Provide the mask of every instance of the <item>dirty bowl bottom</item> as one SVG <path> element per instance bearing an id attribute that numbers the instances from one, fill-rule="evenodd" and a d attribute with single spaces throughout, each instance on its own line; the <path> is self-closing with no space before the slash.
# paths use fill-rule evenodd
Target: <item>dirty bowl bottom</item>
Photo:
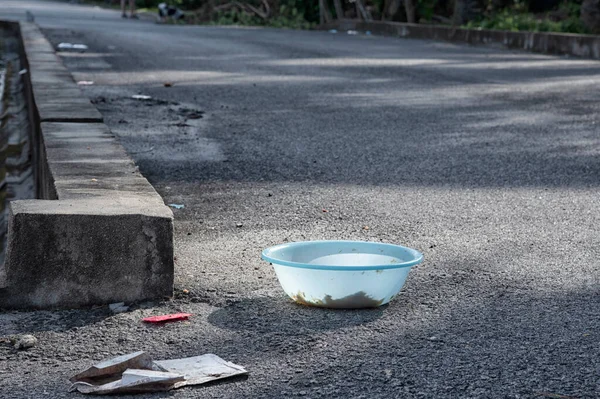
<path id="1" fill-rule="evenodd" d="M 374 308 L 386 304 L 396 296 L 404 284 L 411 267 L 380 270 L 347 271 L 329 270 L 312 270 L 272 264 L 282 287 L 288 296 L 298 303 L 306 305 L 329 308 Z"/>

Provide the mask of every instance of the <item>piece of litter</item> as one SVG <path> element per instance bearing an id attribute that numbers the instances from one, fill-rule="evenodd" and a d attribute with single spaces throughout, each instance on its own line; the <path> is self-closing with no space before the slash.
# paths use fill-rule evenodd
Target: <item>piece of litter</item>
<path id="1" fill-rule="evenodd" d="M 185 289 L 184 290 L 183 288 L 182 293 L 187 295 L 188 293 L 189 295 L 189 290 Z"/>
<path id="2" fill-rule="evenodd" d="M 185 19 L 185 13 L 180 9 L 176 7 L 169 5 L 165 3 L 160 3 L 158 6 L 158 14 L 157 23 L 163 23 L 167 22 L 167 18 L 174 22 L 180 20 Z"/>
<path id="3" fill-rule="evenodd" d="M 113 312 L 111 313 L 117 314 L 126 312 L 129 310 L 129 306 L 126 306 L 124 302 L 120 302 L 118 303 L 114 303 L 109 305 L 109 309 Z"/>
<path id="4" fill-rule="evenodd" d="M 117 380 L 100 385 L 95 385 L 82 381 L 78 381 L 73 384 L 70 389 L 71 393 L 76 390 L 81 393 L 88 394 L 104 395 L 108 394 L 127 393 L 154 392 L 167 391 L 173 388 L 175 383 L 186 381 L 184 375 L 160 371 L 140 369 L 127 369 L 122 374 L 122 378 Z"/>
<path id="5" fill-rule="evenodd" d="M 94 81 L 78 81 L 77 84 L 80 85 L 86 86 L 91 85 L 95 84 L 94 83 Z"/>
<path id="6" fill-rule="evenodd" d="M 363 230 L 369 230 L 369 226 L 363 226 Z"/>
<path id="7" fill-rule="evenodd" d="M 168 206 L 169 206 L 176 209 L 182 209 L 186 206 L 183 204 L 179 204 L 171 203 L 173 204 L 168 204 Z"/>
<path id="8" fill-rule="evenodd" d="M 76 391 L 86 394 L 106 394 L 167 391 L 189 385 L 197 385 L 216 380 L 247 374 L 246 369 L 212 354 L 180 359 L 153 361 L 148 354 L 142 351 L 109 359 L 95 365 L 70 379 L 73 384 L 70 389 L 71 392 Z"/>
<path id="9" fill-rule="evenodd" d="M 179 380 L 183 379 L 180 374 L 171 373 L 162 371 L 149 370 L 137 369 L 127 369 L 123 374 L 122 381 L 126 384 L 135 381 L 139 380 L 140 377 L 147 378 L 155 382 L 159 381 L 165 378 L 176 378 Z"/>
<path id="10" fill-rule="evenodd" d="M 334 34 L 338 32 L 336 29 L 332 29 L 328 31 L 330 32 L 328 33 L 330 33 Z"/>
<path id="11" fill-rule="evenodd" d="M 324 209 L 322 209 L 323 214 L 324 213 L 328 213 L 328 210 Z"/>
<path id="12" fill-rule="evenodd" d="M 179 373 L 184 375 L 185 381 L 175 383 L 174 388 L 179 388 L 188 385 L 197 385 L 206 383 L 211 381 L 248 374 L 244 367 L 235 364 L 227 361 L 213 354 L 206 354 L 201 356 L 178 359 L 155 361 L 154 364 L 156 367 L 172 373 Z"/>
<path id="13" fill-rule="evenodd" d="M 354 30 L 348 30 L 347 33 L 349 35 L 357 35 L 358 33 L 358 31 Z"/>
<path id="14" fill-rule="evenodd" d="M 37 339 L 32 335 L 27 334 L 25 335 L 17 336 L 10 339 L 12 340 L 10 340 L 14 347 L 19 350 L 23 350 L 28 349 L 34 347 L 37 343 Z"/>
<path id="15" fill-rule="evenodd" d="M 164 85 L 164 87 L 172 87 L 173 85 L 173 83 L 171 82 L 166 82 L 162 85 Z"/>
<path id="16" fill-rule="evenodd" d="M 96 379 L 114 375 L 121 374 L 128 369 L 152 369 L 153 363 L 151 357 L 146 353 L 142 351 L 132 353 L 120 356 L 100 362 L 81 372 L 70 379 L 71 382 L 78 382 L 76 381 L 91 383 Z"/>
<path id="17" fill-rule="evenodd" d="M 181 321 L 188 320 L 188 318 L 193 315 L 192 314 L 186 313 L 176 313 L 178 314 L 173 314 L 148 317 L 141 320 L 148 323 L 163 323 L 175 321 Z"/>
<path id="18" fill-rule="evenodd" d="M 366 30 L 365 35 L 371 35 L 371 31 L 367 31 Z"/>
<path id="19" fill-rule="evenodd" d="M 137 154 L 151 152 L 154 150 L 154 147 L 150 147 L 152 148 L 146 150 L 135 152 L 130 152 L 130 154 Z M 136 171 L 139 171 L 139 169 L 140 168 L 136 167 Z M 126 121 L 125 123 L 127 123 Z"/>
<path id="20" fill-rule="evenodd" d="M 58 44 L 57 49 L 60 50 L 73 50 L 84 51 L 88 49 L 88 46 L 84 44 L 75 44 L 62 42 Z"/>
<path id="21" fill-rule="evenodd" d="M 240 228 L 243 227 L 243 223 L 236 223 L 236 227 Z"/>
<path id="22" fill-rule="evenodd" d="M 147 101 L 147 100 L 151 100 L 152 98 L 151 96 L 143 95 L 133 95 L 131 98 L 133 99 Z"/>
<path id="23" fill-rule="evenodd" d="M 97 182 L 98 180 L 94 178 L 92 178 L 91 181 L 93 182 Z"/>
<path id="24" fill-rule="evenodd" d="M 27 73 L 28 71 L 27 69 L 23 69 L 19 71 L 19 75 L 23 75 Z"/>

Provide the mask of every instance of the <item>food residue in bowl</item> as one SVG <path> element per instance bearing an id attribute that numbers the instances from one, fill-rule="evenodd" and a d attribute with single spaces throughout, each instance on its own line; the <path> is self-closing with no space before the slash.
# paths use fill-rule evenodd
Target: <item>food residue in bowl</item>
<path id="1" fill-rule="evenodd" d="M 339 299 L 333 299 L 330 295 L 326 295 L 323 299 L 313 300 L 312 301 L 305 298 L 304 292 L 299 292 L 291 298 L 296 302 L 303 305 L 330 308 L 337 308 L 339 309 L 344 308 L 348 309 L 367 308 L 375 308 L 379 306 L 383 303 L 384 299 L 379 300 L 369 297 L 363 290 Z"/>

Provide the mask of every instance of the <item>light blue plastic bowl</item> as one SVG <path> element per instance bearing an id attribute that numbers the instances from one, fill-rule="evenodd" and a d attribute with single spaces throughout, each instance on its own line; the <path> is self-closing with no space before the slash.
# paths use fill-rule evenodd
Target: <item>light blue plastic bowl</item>
<path id="1" fill-rule="evenodd" d="M 298 303 L 315 306 L 333 308 L 363 308 L 376 307 L 387 303 L 395 297 L 404 284 L 411 267 L 422 262 L 424 256 L 416 250 L 398 245 L 372 242 L 346 241 L 308 241 L 282 244 L 265 249 L 262 253 L 262 258 L 273 265 L 281 286 L 288 296 Z"/>

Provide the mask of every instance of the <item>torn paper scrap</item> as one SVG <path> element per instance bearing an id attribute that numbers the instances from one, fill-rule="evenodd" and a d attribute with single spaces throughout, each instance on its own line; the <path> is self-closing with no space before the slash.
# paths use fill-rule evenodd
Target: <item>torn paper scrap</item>
<path id="1" fill-rule="evenodd" d="M 102 395 L 104 394 L 127 393 L 152 392 L 166 391 L 172 389 L 176 383 L 184 382 L 184 377 L 180 374 L 160 371 L 137 369 L 128 369 L 123 372 L 121 379 L 108 383 L 100 385 L 94 385 L 84 382 L 76 382 L 71 386 L 71 391 L 77 390 L 82 393 Z"/>
<path id="2" fill-rule="evenodd" d="M 95 394 L 100 395 L 122 393 L 157 392 L 164 391 L 189 385 L 197 385 L 216 380 L 248 374 L 244 367 L 226 361 L 212 354 L 180 359 L 164 360 L 153 362 L 147 353 L 140 351 L 101 362 L 70 379 L 73 383 L 70 390 L 86 394 Z"/>
<path id="3" fill-rule="evenodd" d="M 243 367 L 227 361 L 213 354 L 206 354 L 201 356 L 178 359 L 154 361 L 154 365 L 159 369 L 184 376 L 185 380 L 180 382 L 175 383 L 174 387 L 177 388 L 189 385 L 197 385 L 206 383 L 212 381 L 236 376 L 248 374 L 247 370 Z"/>
<path id="4" fill-rule="evenodd" d="M 92 382 L 97 379 L 101 378 L 105 382 L 117 380 L 121 378 L 121 374 L 127 369 L 152 369 L 152 359 L 148 354 L 142 351 L 120 356 L 95 364 L 86 370 L 76 375 L 69 380 L 72 382 L 80 381 L 87 382 Z"/>

